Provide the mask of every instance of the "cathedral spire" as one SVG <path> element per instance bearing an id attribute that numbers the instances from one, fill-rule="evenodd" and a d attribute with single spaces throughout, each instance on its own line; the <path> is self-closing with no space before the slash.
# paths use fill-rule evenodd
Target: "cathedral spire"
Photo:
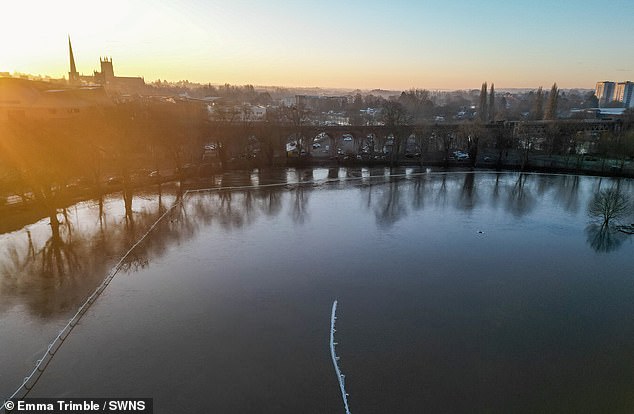
<path id="1" fill-rule="evenodd" d="M 70 37 L 69 35 L 68 37 L 69 54 L 70 64 L 69 78 L 69 83 L 77 83 L 79 80 L 79 75 L 76 69 L 76 68 Z"/>

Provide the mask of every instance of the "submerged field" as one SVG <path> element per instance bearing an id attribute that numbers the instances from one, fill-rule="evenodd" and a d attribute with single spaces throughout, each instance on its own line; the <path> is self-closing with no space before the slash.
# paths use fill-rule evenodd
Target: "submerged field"
<path id="1" fill-rule="evenodd" d="M 352 412 L 376 413 L 391 412 L 631 412 L 634 407 L 634 321 L 633 237 L 600 230 L 586 209 L 593 194 L 610 187 L 634 197 L 634 181 L 575 176 L 478 173 L 433 174 L 405 168 L 390 177 L 385 169 L 290 170 L 225 174 L 211 184 L 234 190 L 213 189 L 187 193 L 181 200 L 175 192 L 141 194 L 134 200 L 134 217 L 126 219 L 120 199 L 107 199 L 105 216 L 89 201 L 67 209 L 66 228 L 54 241 L 45 220 L 0 237 L 0 398 L 10 395 L 45 351 L 47 345 L 123 254 L 158 218 L 167 213 L 126 259 L 123 267 L 64 343 L 29 396 L 152 396 L 156 412 L 343 412 L 343 405 L 329 352 L 330 312 L 333 300 L 338 299 L 337 341 Z"/>

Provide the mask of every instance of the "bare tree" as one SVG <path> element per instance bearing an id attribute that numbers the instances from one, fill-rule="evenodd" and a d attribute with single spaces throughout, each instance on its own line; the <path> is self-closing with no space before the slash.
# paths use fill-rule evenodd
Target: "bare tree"
<path id="1" fill-rule="evenodd" d="M 490 122 L 495 122 L 496 114 L 495 94 L 495 90 L 493 82 L 491 85 L 489 99 L 488 114 L 488 118 Z"/>
<path id="2" fill-rule="evenodd" d="M 534 95 L 531 111 L 531 120 L 541 120 L 543 117 L 543 91 L 541 85 L 537 91 Z"/>
<path id="3" fill-rule="evenodd" d="M 619 219 L 624 217 L 629 213 L 630 203 L 629 198 L 617 189 L 609 189 L 607 190 L 603 190 L 595 194 L 588 207 L 588 213 L 590 217 L 598 219 L 602 221 L 602 226 L 608 226 L 610 221 Z"/>
<path id="4" fill-rule="evenodd" d="M 434 105 L 431 99 L 431 95 L 429 91 L 424 89 L 411 89 L 408 91 L 403 91 L 398 99 L 398 103 L 400 103 L 408 115 L 409 119 L 407 120 L 416 124 L 420 124 L 433 115 Z"/>
<path id="5" fill-rule="evenodd" d="M 487 84 L 485 81 L 482 85 L 479 100 L 479 117 L 481 122 L 486 123 L 488 118 L 487 111 Z"/>
<path id="6" fill-rule="evenodd" d="M 557 118 L 557 111 L 559 95 L 559 91 L 556 83 L 554 83 L 552 87 L 549 95 L 545 113 L 544 115 L 544 119 L 553 120 Z"/>
<path id="7" fill-rule="evenodd" d="M 458 133 L 465 143 L 469 154 L 471 166 L 475 166 L 477 160 L 481 139 L 487 136 L 487 130 L 484 125 L 478 122 L 468 122 L 460 125 Z"/>
<path id="8" fill-rule="evenodd" d="M 297 147 L 300 154 L 301 154 L 302 150 L 309 151 L 309 139 L 306 135 L 306 127 L 309 122 L 310 111 L 303 103 L 298 105 L 289 107 L 282 107 L 282 115 L 284 120 L 292 125 L 297 143 Z"/>
<path id="9" fill-rule="evenodd" d="M 408 123 L 408 116 L 402 104 L 396 101 L 386 101 L 382 108 L 382 115 L 383 121 L 389 132 L 393 135 L 394 139 L 391 155 L 391 159 L 392 165 L 396 160 L 403 146 L 404 135 L 405 135 L 403 126 Z"/>

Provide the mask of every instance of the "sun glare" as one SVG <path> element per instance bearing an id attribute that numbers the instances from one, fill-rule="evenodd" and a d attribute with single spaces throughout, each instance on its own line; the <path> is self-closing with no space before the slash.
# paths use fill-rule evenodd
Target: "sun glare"
<path id="1" fill-rule="evenodd" d="M 121 0 L 111 0 L 108 8 L 101 8 L 97 11 L 87 8 L 85 2 L 70 0 L 61 5 L 56 2 L 45 1 L 25 2 L 10 2 L 2 5 L 4 18 L 0 26 L 0 37 L 4 39 L 0 56 L 0 70 L 7 71 L 9 66 L 20 72 L 57 76 L 65 74 L 68 70 L 66 37 L 70 34 L 74 49 L 87 54 L 78 60 L 78 68 L 85 71 L 91 71 L 94 64 L 90 59 L 98 59 L 99 51 L 104 49 L 105 39 L 131 25 L 140 12 L 129 2 Z M 85 68 L 82 63 L 86 59 Z"/>

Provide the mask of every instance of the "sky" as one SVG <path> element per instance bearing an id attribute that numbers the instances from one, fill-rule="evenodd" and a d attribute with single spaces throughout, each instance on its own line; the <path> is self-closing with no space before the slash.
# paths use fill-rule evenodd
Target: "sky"
<path id="1" fill-rule="evenodd" d="M 592 88 L 600 80 L 634 80 L 634 33 L 632 0 L 595 1 L 589 0 L 418 0 L 414 1 L 304 0 L 105 0 L 98 2 L 82 0 L 3 0 L 0 22 L 0 72 L 19 72 L 57 77 L 68 76 L 68 38 L 70 34 L 78 72 L 88 75 L 99 68 L 99 56 L 112 57 L 116 76 L 143 76 L 147 82 L 158 80 L 261 85 L 402 90 L 412 88 L 443 89 L 479 89 L 482 82 L 495 83 L 496 88 L 548 88 L 555 82 L 562 88 Z"/>

